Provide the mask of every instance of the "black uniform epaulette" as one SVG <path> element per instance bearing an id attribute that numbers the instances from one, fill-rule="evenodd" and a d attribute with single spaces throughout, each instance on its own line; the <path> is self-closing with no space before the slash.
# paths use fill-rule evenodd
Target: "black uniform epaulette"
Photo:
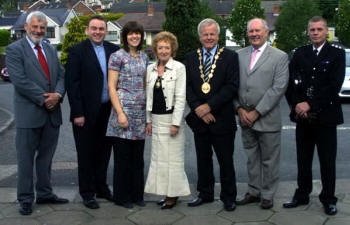
<path id="1" fill-rule="evenodd" d="M 345 49 L 341 46 L 333 43 L 330 45 L 335 48 L 341 49 Z"/>

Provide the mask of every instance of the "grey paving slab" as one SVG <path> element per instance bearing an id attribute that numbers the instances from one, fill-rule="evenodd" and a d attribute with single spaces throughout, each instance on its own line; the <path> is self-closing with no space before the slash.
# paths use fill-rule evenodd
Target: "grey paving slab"
<path id="1" fill-rule="evenodd" d="M 350 218 L 331 218 L 324 224 L 327 225 L 349 225 L 350 223 Z"/>
<path id="2" fill-rule="evenodd" d="M 70 202 L 74 202 L 74 201 L 76 197 L 79 193 L 78 191 L 78 187 L 74 186 L 75 187 L 55 187 L 53 191 L 54 191 L 54 193 L 60 197 L 68 199 Z"/>
<path id="3" fill-rule="evenodd" d="M 6 205 L 8 206 L 1 209 L 1 211 L 2 215 L 5 217 L 16 217 L 20 216 L 19 211 L 18 213 L 19 205 L 20 204 L 14 203 L 10 203 Z M 53 209 L 46 205 L 33 205 L 33 213 L 25 217 L 35 217 L 47 214 L 53 212 Z"/>
<path id="4" fill-rule="evenodd" d="M 39 221 L 33 218 L 21 217 L 23 218 L 12 218 L 0 219 L 0 225 L 41 225 L 43 224 Z"/>
<path id="5" fill-rule="evenodd" d="M 231 225 L 232 223 L 231 221 L 227 220 L 216 215 L 204 215 L 202 216 L 187 216 L 183 218 L 172 225 L 213 225 Z"/>
<path id="6" fill-rule="evenodd" d="M 305 211 L 301 212 L 300 211 L 296 212 L 285 212 L 275 213 L 268 221 L 277 225 L 322 225 L 326 221 L 327 217 L 319 215 L 316 215 L 312 213 Z"/>
<path id="7" fill-rule="evenodd" d="M 338 212 L 336 215 L 336 217 L 349 217 L 350 215 L 350 205 L 348 204 L 341 203 L 337 203 L 337 206 Z M 326 216 L 325 212 L 324 214 L 324 209 L 322 204 L 319 202 L 313 202 L 309 208 L 308 207 L 308 211 L 309 211 L 314 214 L 322 215 Z M 331 217 L 333 217 L 332 215 Z"/>
<path id="8" fill-rule="evenodd" d="M 80 202 L 81 203 L 74 203 L 72 202 L 68 204 L 61 204 L 51 205 L 50 207 L 56 211 L 83 211 L 87 208 Z"/>
<path id="9" fill-rule="evenodd" d="M 89 225 L 135 225 L 135 224 L 131 222 L 126 219 L 114 218 L 110 218 L 106 219 L 95 219 L 88 223 L 86 224 Z"/>
<path id="10" fill-rule="evenodd" d="M 128 219 L 132 222 L 138 225 L 169 225 L 174 223 L 184 217 L 184 215 L 180 213 L 173 210 L 169 210 L 153 209 L 146 208 L 144 209 L 139 211 L 129 216 Z"/>
<path id="11" fill-rule="evenodd" d="M 3 203 L 9 203 L 13 202 L 12 203 L 16 201 L 17 197 L 17 189 L 15 188 L 0 188 L 0 202 Z"/>
<path id="12" fill-rule="evenodd" d="M 349 179 L 337 179 L 336 184 L 336 193 L 350 193 L 350 184 Z"/>
<path id="13" fill-rule="evenodd" d="M 57 211 L 50 213 L 36 218 L 44 224 L 55 225 L 84 225 L 93 220 L 93 217 L 84 212 L 78 211 Z"/>
<path id="14" fill-rule="evenodd" d="M 246 222 L 242 223 L 234 223 L 234 225 L 274 225 L 274 224 L 267 222 Z"/>
<path id="15" fill-rule="evenodd" d="M 88 209 L 84 207 L 85 208 L 84 211 L 96 218 L 126 218 L 130 215 L 140 210 L 138 209 L 140 208 L 135 207 L 132 209 L 127 209 L 123 207 L 117 206 L 115 204 L 111 203 L 101 203 L 99 209 Z"/>
<path id="16" fill-rule="evenodd" d="M 184 214 L 185 215 L 215 215 L 223 209 L 223 204 L 218 200 L 217 200 L 211 203 L 207 203 L 197 207 L 188 207 L 186 202 L 184 202 L 176 206 L 177 207 L 173 209 Z"/>
<path id="17" fill-rule="evenodd" d="M 243 206 L 239 206 L 232 212 L 223 211 L 218 214 L 220 216 L 229 220 L 233 222 L 247 222 L 266 221 L 273 213 L 273 211 L 269 210 L 265 210 L 261 209 L 259 205 L 247 205 Z"/>
<path id="18" fill-rule="evenodd" d="M 345 195 L 342 201 L 343 203 L 350 204 L 350 194 L 345 194 Z"/>

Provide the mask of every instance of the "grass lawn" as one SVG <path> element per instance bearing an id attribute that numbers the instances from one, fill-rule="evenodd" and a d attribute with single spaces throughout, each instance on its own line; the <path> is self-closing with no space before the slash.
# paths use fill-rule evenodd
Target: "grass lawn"
<path id="1" fill-rule="evenodd" d="M 7 47 L 3 46 L 0 46 L 0 54 L 5 54 L 5 48 Z"/>

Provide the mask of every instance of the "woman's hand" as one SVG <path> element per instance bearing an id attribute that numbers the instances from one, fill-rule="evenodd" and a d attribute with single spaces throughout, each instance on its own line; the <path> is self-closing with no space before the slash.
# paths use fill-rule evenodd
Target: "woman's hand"
<path id="1" fill-rule="evenodd" d="M 172 136 L 176 136 L 178 132 L 179 128 L 179 126 L 171 125 L 170 128 L 170 135 Z"/>
<path id="2" fill-rule="evenodd" d="M 151 136 L 152 134 L 152 124 L 151 123 L 147 123 L 146 128 L 146 135 Z"/>
<path id="3" fill-rule="evenodd" d="M 125 128 L 125 129 L 128 128 L 128 119 L 124 112 L 119 114 L 118 115 L 118 124 L 119 122 L 120 127 Z"/>

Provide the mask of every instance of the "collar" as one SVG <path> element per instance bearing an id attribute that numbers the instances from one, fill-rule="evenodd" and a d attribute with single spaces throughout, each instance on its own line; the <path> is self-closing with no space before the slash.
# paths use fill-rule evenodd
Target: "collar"
<path id="1" fill-rule="evenodd" d="M 327 41 L 326 41 L 320 46 L 321 47 L 315 48 L 313 44 L 312 46 L 313 50 L 317 49 L 318 53 L 318 55 L 321 51 L 323 47 Z"/>
<path id="2" fill-rule="evenodd" d="M 32 49 L 35 49 L 36 44 L 34 44 L 30 38 L 26 35 L 26 38 L 28 42 Z M 42 49 L 43 49 L 42 40 L 41 42 L 40 40 L 39 45 L 41 48 Z"/>
<path id="3" fill-rule="evenodd" d="M 174 61 L 172 57 L 170 57 L 170 58 L 166 64 L 165 67 L 167 69 L 172 70 L 174 66 Z M 158 71 L 158 67 L 157 69 L 159 61 L 157 60 L 153 65 L 153 71 Z"/>
<path id="4" fill-rule="evenodd" d="M 103 44 L 103 43 L 102 41 L 100 45 L 98 45 L 92 41 L 90 40 L 91 43 L 94 48 L 97 48 L 105 46 Z"/>
<path id="5" fill-rule="evenodd" d="M 214 46 L 209 52 L 211 53 L 211 56 L 215 56 L 216 53 L 218 48 L 218 45 Z M 202 47 L 203 57 L 208 51 L 206 48 Z"/>
<path id="6" fill-rule="evenodd" d="M 259 48 L 258 49 L 260 53 L 261 53 L 265 50 L 267 46 L 267 42 L 266 42 Z M 251 49 L 251 51 L 252 53 L 255 49 L 253 46 Z"/>

